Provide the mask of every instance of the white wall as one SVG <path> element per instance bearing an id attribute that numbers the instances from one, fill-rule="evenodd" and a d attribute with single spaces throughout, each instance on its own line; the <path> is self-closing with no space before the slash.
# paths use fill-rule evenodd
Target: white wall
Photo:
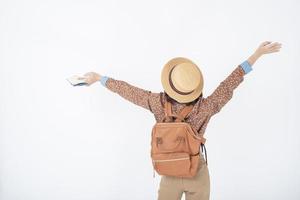
<path id="1" fill-rule="evenodd" d="M 174 56 L 185 56 L 195 61 L 203 71 L 205 80 L 204 96 L 209 95 L 226 76 L 240 63 L 250 56 L 260 43 L 266 40 L 282 42 L 281 52 L 267 55 L 259 60 L 235 92 L 233 99 L 211 120 L 206 131 L 209 168 L 211 177 L 211 199 L 216 200 L 272 200 L 283 199 L 296 200 L 300 198 L 300 164 L 299 159 L 300 151 L 299 120 L 295 117 L 299 112 L 300 95 L 298 86 L 300 41 L 299 36 L 299 1 L 294 0 L 278 1 L 176 1 L 172 0 L 162 1 L 69 1 L 65 0 L 41 1 L 7 1 L 0 1 L 0 164 L 0 200 L 52 200 L 99 199 L 114 200 L 125 199 L 136 200 L 145 199 L 149 200 L 156 199 L 160 176 L 153 178 L 150 154 L 150 133 L 155 121 L 150 112 L 127 101 L 103 87 L 100 83 L 87 87 L 73 87 L 64 79 L 72 75 L 93 71 L 122 80 L 139 87 L 157 92 L 161 91 L 160 74 L 163 65 Z"/>

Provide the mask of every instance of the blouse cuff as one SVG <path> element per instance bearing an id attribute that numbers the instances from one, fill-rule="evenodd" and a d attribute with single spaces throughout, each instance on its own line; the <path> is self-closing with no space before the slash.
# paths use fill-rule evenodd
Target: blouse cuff
<path id="1" fill-rule="evenodd" d="M 109 77 L 107 76 L 102 76 L 100 80 L 101 84 L 104 86 L 106 86 L 106 81 L 107 81 Z"/>
<path id="2" fill-rule="evenodd" d="M 251 70 L 252 72 L 252 68 L 249 62 L 247 60 L 242 63 L 240 65 L 244 71 L 245 73 L 246 74 L 250 72 Z"/>

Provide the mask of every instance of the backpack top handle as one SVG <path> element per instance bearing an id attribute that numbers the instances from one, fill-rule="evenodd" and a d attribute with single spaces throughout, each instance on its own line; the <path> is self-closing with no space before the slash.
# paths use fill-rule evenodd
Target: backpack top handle
<path id="1" fill-rule="evenodd" d="M 173 116 L 174 117 L 176 118 L 175 122 L 184 122 L 186 117 L 191 111 L 192 110 L 194 105 L 185 106 L 178 115 L 172 113 L 172 104 L 168 101 L 166 99 L 165 104 L 165 110 L 164 108 L 165 113 L 165 117 L 163 119 L 163 123 L 167 117 L 168 118 L 170 119 L 168 121 L 172 120 Z"/>

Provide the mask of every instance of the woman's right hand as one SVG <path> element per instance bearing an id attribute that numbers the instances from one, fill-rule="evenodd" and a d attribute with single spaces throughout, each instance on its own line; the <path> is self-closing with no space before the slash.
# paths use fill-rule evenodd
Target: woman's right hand
<path id="1" fill-rule="evenodd" d="M 259 55 L 260 56 L 266 54 L 277 52 L 279 51 L 281 47 L 281 43 L 275 42 L 271 43 L 270 41 L 266 41 L 262 43 L 261 43 L 255 52 L 255 54 Z"/>
<path id="2" fill-rule="evenodd" d="M 101 75 L 95 72 L 87 72 L 89 73 L 85 73 L 83 77 L 81 79 L 85 80 L 85 82 L 86 82 L 88 86 L 96 82 L 97 80 L 98 82 L 101 78 Z"/>
<path id="3" fill-rule="evenodd" d="M 281 43 L 276 42 L 272 43 L 269 41 L 264 41 L 266 42 L 262 42 L 256 50 L 247 60 L 251 66 L 255 63 L 257 59 L 261 57 L 262 55 L 272 53 L 277 52 L 279 51 L 281 47 Z"/>

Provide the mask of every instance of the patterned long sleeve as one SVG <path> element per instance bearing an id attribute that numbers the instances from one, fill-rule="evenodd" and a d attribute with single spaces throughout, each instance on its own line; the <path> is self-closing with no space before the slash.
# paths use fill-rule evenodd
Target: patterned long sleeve
<path id="1" fill-rule="evenodd" d="M 232 98 L 234 90 L 237 88 L 244 79 L 244 75 L 246 74 L 245 68 L 240 65 L 239 65 L 229 74 L 231 75 L 227 76 L 225 80 L 223 80 L 213 92 L 213 93 L 204 99 L 204 101 L 209 111 L 209 115 L 211 116 L 219 112 L 230 99 Z"/>
<path id="2" fill-rule="evenodd" d="M 131 102 L 148 110 L 153 113 L 154 112 L 153 110 L 155 106 L 159 100 L 160 96 L 160 93 L 154 93 L 148 90 L 143 89 L 132 85 L 127 82 L 109 77 L 105 77 L 104 82 L 101 83 L 106 86 L 109 90 L 115 93 L 116 93 L 125 99 Z"/>

